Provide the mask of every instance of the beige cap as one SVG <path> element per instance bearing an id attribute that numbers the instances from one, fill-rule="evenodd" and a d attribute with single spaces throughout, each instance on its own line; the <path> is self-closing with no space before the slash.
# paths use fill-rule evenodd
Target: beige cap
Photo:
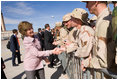
<path id="1" fill-rule="evenodd" d="M 97 16 L 94 16 L 88 20 L 88 23 L 90 23 L 97 20 Z"/>
<path id="2" fill-rule="evenodd" d="M 97 16 L 93 16 L 93 17 L 89 19 L 94 21 L 95 20 L 97 20 Z"/>
<path id="3" fill-rule="evenodd" d="M 87 23 L 88 15 L 87 11 L 81 8 L 77 8 L 73 10 L 72 13 L 72 17 L 79 19 L 84 23 Z"/>
<path id="4" fill-rule="evenodd" d="M 67 21 L 71 19 L 71 13 L 69 13 L 63 16 L 63 21 Z"/>
<path id="5" fill-rule="evenodd" d="M 62 26 L 62 22 L 57 22 L 56 21 L 55 26 L 58 27 Z"/>
<path id="6" fill-rule="evenodd" d="M 88 24 L 89 23 L 91 27 L 94 27 L 96 23 L 97 17 L 98 16 L 94 16 L 88 20 Z"/>

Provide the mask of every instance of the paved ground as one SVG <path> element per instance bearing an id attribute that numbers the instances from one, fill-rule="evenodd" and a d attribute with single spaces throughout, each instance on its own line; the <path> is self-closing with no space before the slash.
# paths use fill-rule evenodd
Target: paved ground
<path id="1" fill-rule="evenodd" d="M 23 66 L 23 63 L 16 67 L 13 67 L 11 63 L 11 59 L 12 59 L 10 50 L 7 49 L 6 46 L 8 40 L 3 40 L 5 41 L 1 41 L 1 55 L 5 63 L 6 67 L 4 70 L 6 75 L 8 79 L 25 79 L 26 77 Z M 66 74 L 64 76 L 62 73 L 62 67 L 61 66 L 53 68 L 48 68 L 47 65 L 43 68 L 45 68 L 45 75 L 46 79 L 68 79 L 68 78 Z M 21 48 L 20 52 L 21 50 L 21 60 L 23 60 L 24 54 L 24 47 L 23 46 L 21 38 L 20 40 Z M 16 60 L 17 62 L 17 59 Z"/>

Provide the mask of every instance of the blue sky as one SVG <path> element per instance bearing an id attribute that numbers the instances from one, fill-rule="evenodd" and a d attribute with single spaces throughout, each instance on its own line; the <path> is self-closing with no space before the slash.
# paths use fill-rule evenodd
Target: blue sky
<path id="1" fill-rule="evenodd" d="M 82 2 L 78 1 L 1 1 L 1 10 L 3 14 L 5 23 L 6 29 L 7 30 L 17 29 L 17 27 L 19 23 L 19 22 L 24 21 L 28 21 L 32 23 L 33 25 L 34 31 L 37 32 L 37 30 L 40 26 L 40 28 L 44 28 L 44 26 L 46 23 L 50 24 L 51 28 L 54 28 L 55 24 L 55 22 L 59 22 L 62 21 L 62 17 L 66 14 L 71 12 L 76 8 L 82 8 L 88 11 L 88 14 L 89 12 L 87 8 L 86 9 L 86 4 Z M 110 4 L 110 9 L 113 10 L 113 6 L 114 5 Z M 94 16 L 90 14 L 89 14 L 89 18 L 90 17 Z"/>

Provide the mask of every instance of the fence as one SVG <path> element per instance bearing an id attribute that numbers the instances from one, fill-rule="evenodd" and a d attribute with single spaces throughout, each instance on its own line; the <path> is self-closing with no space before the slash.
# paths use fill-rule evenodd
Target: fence
<path id="1" fill-rule="evenodd" d="M 7 31 L 5 32 L 1 32 L 1 40 L 5 40 L 9 39 L 12 33 L 12 31 Z"/>
<path id="2" fill-rule="evenodd" d="M 1 32 L 1 40 L 7 40 L 11 38 L 9 37 L 13 34 L 12 31 L 3 31 L 5 32 Z M 18 31 L 18 37 L 21 37 L 21 35 Z"/>
<path id="3" fill-rule="evenodd" d="M 59 55 L 59 59 L 62 61 L 62 65 L 65 70 L 67 74 L 70 79 L 95 79 L 99 77 L 99 79 L 104 79 L 105 77 L 106 76 L 113 79 L 117 79 L 117 74 L 115 74 L 106 69 L 97 69 L 87 68 L 86 71 L 83 72 L 81 69 L 81 66 L 80 68 L 82 58 L 79 58 L 75 57 L 73 53 L 67 54 L 63 52 L 63 53 Z M 97 75 L 99 72 L 100 75 L 99 76 Z"/>

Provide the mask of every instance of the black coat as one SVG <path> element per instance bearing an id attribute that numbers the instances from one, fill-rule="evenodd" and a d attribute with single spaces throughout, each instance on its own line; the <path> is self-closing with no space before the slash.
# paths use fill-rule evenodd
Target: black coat
<path id="1" fill-rule="evenodd" d="M 17 39 L 13 34 L 10 39 L 10 50 L 13 52 L 17 52 L 15 51 L 20 49 L 20 47 L 18 43 Z"/>
<path id="2" fill-rule="evenodd" d="M 40 45 L 43 46 L 44 45 L 43 38 L 41 33 L 37 33 L 38 39 L 40 41 Z"/>
<path id="3" fill-rule="evenodd" d="M 46 30 L 45 29 L 44 35 L 44 39 L 45 49 L 47 50 L 51 50 L 55 48 L 56 46 L 52 44 L 54 40 L 53 37 L 54 36 L 50 33 L 52 32 L 50 32 Z"/>

